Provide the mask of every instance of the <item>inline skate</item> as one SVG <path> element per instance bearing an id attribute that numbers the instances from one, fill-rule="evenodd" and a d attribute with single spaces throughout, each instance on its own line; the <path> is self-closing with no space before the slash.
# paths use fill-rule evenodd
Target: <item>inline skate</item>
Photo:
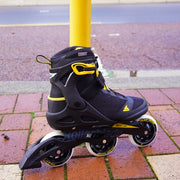
<path id="1" fill-rule="evenodd" d="M 132 144 L 139 147 L 143 147 L 149 145 L 155 138 L 157 134 L 158 128 L 156 121 L 149 115 L 143 115 L 148 111 L 148 106 L 145 100 L 140 98 L 127 96 L 117 93 L 106 86 L 102 73 L 98 69 L 98 61 L 91 48 L 73 46 L 65 49 L 57 53 L 50 59 L 49 59 L 39 54 L 36 58 L 37 62 L 45 63 L 50 65 L 50 74 L 51 90 L 48 99 L 48 110 L 46 114 L 47 120 L 50 126 L 57 131 L 50 133 L 43 137 L 33 144 L 25 154 L 20 164 L 21 169 L 37 168 L 41 167 L 41 161 L 52 167 L 62 166 L 70 159 L 73 153 L 73 148 L 83 143 L 85 143 L 88 150 L 93 156 L 105 156 L 110 154 L 115 148 L 118 141 L 118 137 L 123 134 L 128 134 Z M 41 57 L 44 57 L 46 61 L 40 61 Z"/>

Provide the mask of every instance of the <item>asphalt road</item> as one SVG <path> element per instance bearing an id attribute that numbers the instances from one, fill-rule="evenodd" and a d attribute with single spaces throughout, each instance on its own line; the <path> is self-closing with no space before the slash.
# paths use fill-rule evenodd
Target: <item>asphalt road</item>
<path id="1" fill-rule="evenodd" d="M 137 23 L 160 22 L 180 22 L 180 3 L 156 3 L 152 4 L 128 4 L 100 5 L 92 5 L 92 22 L 99 22 L 103 24 L 116 23 Z M 19 24 L 41 24 L 62 23 L 69 23 L 69 6 L 22 6 L 20 7 L 0 7 L 0 25 Z"/>

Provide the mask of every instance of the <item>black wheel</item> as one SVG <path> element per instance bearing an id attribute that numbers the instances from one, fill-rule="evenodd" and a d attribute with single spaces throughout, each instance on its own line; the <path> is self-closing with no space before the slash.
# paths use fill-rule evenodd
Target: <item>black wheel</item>
<path id="1" fill-rule="evenodd" d="M 92 155 L 97 156 L 104 156 L 108 155 L 114 150 L 116 146 L 118 141 L 118 137 L 116 138 L 117 137 L 107 138 L 101 138 L 99 134 L 93 134 L 89 135 L 91 138 L 97 140 L 95 141 L 97 143 L 91 142 L 86 142 L 86 146 L 88 150 Z M 97 141 L 98 138 L 100 140 L 98 141 Z"/>
<path id="2" fill-rule="evenodd" d="M 146 130 L 142 133 L 140 134 L 142 135 L 129 135 L 129 138 L 132 144 L 139 147 L 144 147 L 150 144 L 155 140 L 158 130 L 158 126 L 154 118 L 148 115 L 144 115 L 142 116 L 138 119 L 137 119 Z"/>
<path id="3" fill-rule="evenodd" d="M 60 148 L 55 151 L 57 152 L 55 152 L 51 155 L 50 155 L 41 161 L 45 164 L 51 167 L 56 167 L 61 166 L 68 162 L 72 156 L 73 152 L 73 149 L 71 149 L 67 150 L 69 151 L 63 152 Z M 64 138 L 64 134 L 63 133 L 59 131 L 60 132 L 52 132 L 43 137 L 41 141 L 42 142 L 52 137 L 55 137 L 63 139 Z M 43 150 L 42 153 L 43 153 L 48 150 L 54 147 L 55 146 L 57 146 L 53 143 L 48 144 Z"/>

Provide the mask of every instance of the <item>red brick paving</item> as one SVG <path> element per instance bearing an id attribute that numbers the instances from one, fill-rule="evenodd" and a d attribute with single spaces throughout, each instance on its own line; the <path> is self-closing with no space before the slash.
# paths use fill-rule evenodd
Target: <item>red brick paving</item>
<path id="1" fill-rule="evenodd" d="M 44 112 L 35 112 L 34 115 L 35 117 L 39 117 L 46 116 L 46 112 L 42 111 Z"/>
<path id="2" fill-rule="evenodd" d="M 1 95 L 0 98 L 0 113 L 12 113 L 14 108 L 17 96 L 18 95 Z"/>
<path id="3" fill-rule="evenodd" d="M 18 97 L 17 103 L 15 108 L 15 112 L 17 113 L 26 112 L 33 112 L 40 111 L 41 104 L 40 103 L 42 94 L 20 94 Z"/>
<path id="4" fill-rule="evenodd" d="M 176 103 L 180 103 L 180 98 L 179 93 L 180 95 L 180 89 L 162 89 L 161 91 L 165 94 Z"/>
<path id="5" fill-rule="evenodd" d="M 174 105 L 173 105 L 179 112 L 180 110 L 180 104 L 176 104 Z"/>
<path id="6" fill-rule="evenodd" d="M 97 158 L 93 157 L 91 158 L 87 158 L 71 159 L 67 165 L 67 174 L 68 180 L 105 180 L 109 180 L 109 177 L 108 172 L 106 167 L 105 162 L 103 157 L 99 157 Z"/>
<path id="7" fill-rule="evenodd" d="M 86 147 L 79 146 L 75 148 L 74 147 L 73 157 L 81 157 L 92 156 L 94 156 L 90 154 Z"/>
<path id="8" fill-rule="evenodd" d="M 175 110 L 170 110 L 168 111 L 152 111 L 152 115 L 159 121 L 163 128 L 167 131 L 169 135 L 179 135 L 180 133 L 180 114 Z"/>
<path id="9" fill-rule="evenodd" d="M 53 168 L 49 168 L 49 167 L 44 165 L 39 169 L 40 168 L 36 169 L 32 169 L 26 170 L 24 172 L 24 176 L 23 180 L 64 180 L 64 167 Z"/>
<path id="10" fill-rule="evenodd" d="M 168 98 L 163 94 L 159 91 L 161 90 L 155 89 L 147 89 L 145 90 L 139 90 L 139 91 L 144 97 L 150 105 L 159 105 L 172 104 L 172 101 L 168 100 L 170 99 Z"/>
<path id="11" fill-rule="evenodd" d="M 179 153 L 180 151 L 177 146 L 180 146 L 180 123 L 179 125 L 180 114 L 177 110 L 179 107 L 179 101 L 175 99 L 173 92 L 177 93 L 180 89 L 157 89 L 148 89 L 146 90 L 120 90 L 119 92 L 126 95 L 144 97 L 150 104 L 149 109 L 149 113 L 153 115 L 158 121 L 160 123 L 158 136 L 153 144 L 141 150 L 130 143 L 129 139 L 124 136 L 126 138 L 119 138 L 119 142 L 114 152 L 107 157 L 108 163 L 113 176 L 116 179 L 125 179 L 132 178 L 136 179 L 141 178 L 155 178 L 155 176 L 148 164 L 145 157 L 152 154 L 154 155 L 168 153 Z M 0 164 L 15 163 L 19 162 L 24 154 L 27 145 L 32 145 L 37 140 L 48 133 L 54 131 L 48 124 L 45 116 L 45 112 L 47 108 L 47 93 L 43 94 L 30 94 L 10 95 L 6 95 L 0 96 L 0 100 L 5 104 L 0 104 L 0 149 Z M 92 156 L 85 147 L 79 146 L 74 149 L 73 157 L 67 164 L 67 176 L 68 180 L 83 179 L 94 179 L 92 180 L 101 179 L 109 179 L 109 172 L 103 157 L 99 158 Z M 41 169 L 25 170 L 23 180 L 45 179 L 60 180 L 65 178 L 66 174 L 64 171 L 64 167 L 54 168 L 50 168 L 44 165 Z M 35 112 L 30 131 L 29 130 L 31 121 L 31 113 L 28 112 Z M 4 135 L 10 138 L 9 140 L 5 140 Z M 29 132 L 31 132 L 30 137 L 27 143 Z M 13 108 L 16 111 L 13 113 Z"/>
<path id="12" fill-rule="evenodd" d="M 178 137 L 172 137 L 172 138 L 178 146 L 180 149 L 180 136 L 176 136 Z"/>
<path id="13" fill-rule="evenodd" d="M 46 93 L 44 94 L 43 95 L 42 107 L 42 111 L 47 111 L 48 105 L 48 98 L 47 100 L 49 93 Z"/>
<path id="14" fill-rule="evenodd" d="M 165 105 L 161 106 L 149 106 L 149 110 L 151 111 L 164 110 L 173 110 L 174 108 L 170 105 Z"/>
<path id="15" fill-rule="evenodd" d="M 109 162 L 109 164 L 111 168 L 112 173 L 115 179 L 126 179 L 135 178 L 152 177 L 154 176 L 148 164 L 138 148 L 131 144 L 128 138 L 121 138 L 120 137 L 119 142 L 115 150 L 112 154 L 108 156 Z"/>
<path id="16" fill-rule="evenodd" d="M 0 129 L 1 130 L 5 130 L 20 129 L 28 129 L 30 128 L 31 114 L 9 114 L 5 115 L 1 124 Z"/>
<path id="17" fill-rule="evenodd" d="M 22 131 L 0 131 L 0 146 L 1 144 L 0 153 L 0 164 L 13 163 L 21 162 L 20 161 L 25 151 L 28 138 L 29 131 L 28 130 L 24 130 Z M 9 138 L 9 140 L 7 140 L 6 141 L 5 136 Z"/>

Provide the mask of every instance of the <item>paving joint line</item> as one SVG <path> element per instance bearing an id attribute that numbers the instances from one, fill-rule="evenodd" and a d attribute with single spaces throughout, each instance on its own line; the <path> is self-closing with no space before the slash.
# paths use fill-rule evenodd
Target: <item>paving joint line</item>
<path id="1" fill-rule="evenodd" d="M 44 93 L 43 94 L 42 92 L 41 97 L 39 101 L 40 107 L 40 112 L 42 112 L 43 105 L 43 101 Z"/>
<path id="2" fill-rule="evenodd" d="M 145 156 L 160 156 L 167 155 L 180 154 L 180 152 L 175 152 L 171 153 L 165 153 L 153 154 L 149 154 Z"/>
<path id="3" fill-rule="evenodd" d="M 162 89 L 159 89 L 159 91 L 171 101 L 173 102 L 174 105 L 175 103 L 176 102 L 167 95 L 167 94 L 162 91 Z M 171 103 L 170 105 L 172 105 Z"/>
<path id="4" fill-rule="evenodd" d="M 13 109 L 12 114 L 16 113 L 15 112 L 15 110 L 19 96 L 17 93 L 16 98 Z"/>
<path id="5" fill-rule="evenodd" d="M 180 113 L 180 109 L 179 111 L 174 105 L 177 105 L 175 104 L 171 104 L 172 107 L 179 113 Z M 178 102 L 178 104 L 179 104 L 179 103 Z"/>
<path id="6" fill-rule="evenodd" d="M 104 157 L 104 160 L 106 167 L 110 180 L 114 180 L 114 177 L 112 172 L 111 169 L 108 158 L 106 157 Z"/>
<path id="7" fill-rule="evenodd" d="M 142 155 L 145 159 L 149 167 L 154 175 L 154 176 L 157 180 L 158 178 L 156 174 L 149 161 L 146 154 L 144 153 L 141 147 L 139 147 L 139 149 Z"/>
<path id="8" fill-rule="evenodd" d="M 29 129 L 27 141 L 26 145 L 25 152 L 27 151 L 29 146 L 30 136 L 32 132 L 32 124 L 34 117 L 35 119 L 34 112 L 32 112 L 31 115 L 30 125 L 28 131 Z"/>
<path id="9" fill-rule="evenodd" d="M 29 129 L 25 129 L 27 128 L 23 129 L 1 129 L 0 132 L 4 132 L 13 131 L 21 131 L 28 130 L 29 132 Z"/>
<path id="10" fill-rule="evenodd" d="M 64 180 L 68 180 L 67 171 L 67 164 L 66 164 L 62 167 L 64 167 Z"/>
<path id="11" fill-rule="evenodd" d="M 4 114 L 2 114 L 0 121 L 0 127 L 2 123 L 4 118 Z"/>
<path id="12" fill-rule="evenodd" d="M 180 150 L 180 148 L 176 142 L 172 139 L 172 136 L 169 137 L 170 139 L 179 150 Z M 178 155 L 180 153 L 179 151 Z"/>
<path id="13" fill-rule="evenodd" d="M 180 150 L 180 148 L 172 138 L 174 136 L 169 135 L 168 133 L 158 120 L 159 119 L 155 118 L 151 112 L 152 111 L 148 111 L 152 117 L 154 117 L 156 121 L 159 126 L 164 132 L 174 145 L 175 145 L 178 150 Z M 176 153 L 167 153 L 168 154 L 176 154 Z M 171 109 L 175 111 L 177 110 L 173 109 Z M 165 153 L 163 153 L 163 154 L 167 154 Z M 178 152 L 177 155 L 178 154 L 179 154 Z"/>

